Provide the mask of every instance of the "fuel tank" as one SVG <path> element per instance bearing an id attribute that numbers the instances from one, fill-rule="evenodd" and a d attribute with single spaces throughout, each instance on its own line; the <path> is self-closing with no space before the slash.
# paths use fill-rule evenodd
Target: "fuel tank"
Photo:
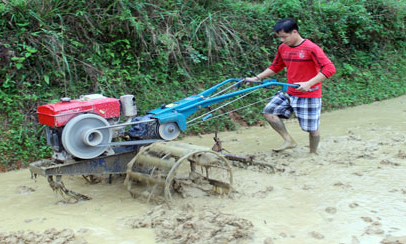
<path id="1" fill-rule="evenodd" d="M 106 119 L 112 118 L 120 116 L 120 100 L 118 99 L 105 97 L 99 94 L 92 94 L 83 96 L 79 99 L 75 100 L 71 100 L 68 98 L 61 99 L 62 101 L 55 103 L 44 105 L 39 106 L 37 109 L 38 118 L 40 123 L 55 128 L 64 126 L 68 121 L 74 117 L 79 114 L 86 113 L 91 113 L 99 115 Z"/>

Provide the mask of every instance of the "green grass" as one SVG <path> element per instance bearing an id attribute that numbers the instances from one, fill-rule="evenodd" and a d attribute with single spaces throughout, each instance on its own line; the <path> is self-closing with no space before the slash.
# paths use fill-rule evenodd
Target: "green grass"
<path id="1" fill-rule="evenodd" d="M 0 3 L 0 98 L 1 133 L 0 138 L 0 164 L 10 168 L 23 166 L 34 160 L 51 155 L 46 145 L 42 126 L 37 123 L 35 110 L 38 105 L 53 102 L 64 96 L 75 98 L 82 94 L 100 93 L 114 98 L 124 94 L 134 94 L 141 115 L 149 110 L 196 93 L 228 78 L 248 76 L 249 69 L 259 73 L 272 62 L 279 42 L 272 33 L 272 26 L 279 18 L 292 17 L 297 19 L 302 35 L 320 45 L 336 65 L 337 73 L 323 84 L 323 107 L 325 111 L 386 99 L 405 94 L 406 36 L 406 2 L 401 0 L 338 0 L 334 1 L 316 0 L 217 1 L 209 0 L 182 1 L 172 0 L 164 1 L 130 0 L 61 1 L 19 0 Z M 223 130 L 233 129 L 234 125 L 226 117 L 209 123 L 191 127 L 187 133 L 204 133 L 216 128 Z M 262 119 L 259 106 L 238 112 L 249 125 L 255 125 Z M 257 97 L 248 97 L 246 103 L 256 102 Z M 277 79 L 284 81 L 284 74 L 278 74 Z M 242 105 L 236 103 L 230 110 Z"/>

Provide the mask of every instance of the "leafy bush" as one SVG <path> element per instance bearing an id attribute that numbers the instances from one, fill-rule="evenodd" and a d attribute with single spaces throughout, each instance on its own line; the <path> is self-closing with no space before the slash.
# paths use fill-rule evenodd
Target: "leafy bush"
<path id="1" fill-rule="evenodd" d="M 77 97 L 81 94 L 102 93 L 107 96 L 117 97 L 124 94 L 135 94 L 141 114 L 164 103 L 168 103 L 204 89 L 227 78 L 246 76 L 248 70 L 261 71 L 271 63 L 279 41 L 273 37 L 272 26 L 280 18 L 292 17 L 298 21 L 301 34 L 319 44 L 336 64 L 337 74 L 324 82 L 324 109 L 329 110 L 371 102 L 401 95 L 406 92 L 405 80 L 406 44 L 405 36 L 406 2 L 399 0 L 278 0 L 250 1 L 244 0 L 230 1 L 195 0 L 189 1 L 170 0 L 162 1 L 156 0 L 86 1 L 82 0 L 66 1 L 15 0 L 0 2 L 0 65 L 0 115 L 3 121 L 0 139 L 0 161 L 7 165 L 24 165 L 31 161 L 47 156 L 50 152 L 46 148 L 41 126 L 36 123 L 36 107 L 40 104 L 52 102 L 64 96 Z M 189 131 L 203 132 L 212 130 L 213 126 L 223 129 L 232 129 L 234 125 L 226 117 L 217 121 L 190 127 Z M 239 112 L 249 124 L 256 124 L 260 119 L 261 105 Z M 255 102 L 259 97 L 271 96 L 271 91 L 260 91 L 258 96 L 247 98 L 247 102 Z M 284 73 L 278 74 L 277 79 L 284 80 Z M 232 109 L 242 105 L 237 103 Z"/>

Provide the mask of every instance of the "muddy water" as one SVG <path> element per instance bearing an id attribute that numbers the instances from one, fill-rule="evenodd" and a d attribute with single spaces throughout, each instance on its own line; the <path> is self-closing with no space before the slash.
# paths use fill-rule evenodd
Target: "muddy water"
<path id="1" fill-rule="evenodd" d="M 365 243 L 378 243 L 389 236 L 406 236 L 406 95 L 392 100 L 322 114 L 321 141 L 318 155 L 308 155 L 308 136 L 301 131 L 295 120 L 285 123 L 300 147 L 275 154 L 270 149 L 279 145 L 283 141 L 268 127 L 241 128 L 235 132 L 218 133 L 224 148 L 235 154 L 254 155 L 255 160 L 272 164 L 276 172 L 272 174 L 269 169 L 252 166 L 246 168 L 234 167 L 234 192 L 231 197 L 214 196 L 174 200 L 173 209 L 178 210 L 187 202 L 198 212 L 209 209 L 250 221 L 253 226 L 249 238 L 238 243 L 262 243 L 266 240 L 279 244 L 300 243 L 344 243 L 348 244 Z M 20 230 L 31 230 L 38 233 L 50 228 L 74 230 L 77 243 L 156 243 L 157 231 L 150 228 L 131 228 L 128 220 L 144 217 L 147 212 L 155 209 L 156 205 L 146 203 L 142 200 L 132 199 L 124 187 L 122 178 L 116 178 L 111 185 L 104 181 L 91 185 L 79 177 L 65 177 L 64 182 L 68 188 L 90 196 L 93 200 L 66 205 L 61 197 L 53 193 L 44 177 L 32 181 L 28 169 L 0 174 L 0 232 L 9 233 Z M 211 147 L 213 143 L 213 134 L 185 138 L 181 141 Z"/>

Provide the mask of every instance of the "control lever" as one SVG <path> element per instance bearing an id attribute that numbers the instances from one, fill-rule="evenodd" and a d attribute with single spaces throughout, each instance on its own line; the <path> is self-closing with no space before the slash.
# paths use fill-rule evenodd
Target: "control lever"
<path id="1" fill-rule="evenodd" d="M 250 69 L 249 73 L 254 76 L 258 79 L 258 81 L 254 81 L 250 83 L 262 83 L 262 80 L 251 70 Z"/>

